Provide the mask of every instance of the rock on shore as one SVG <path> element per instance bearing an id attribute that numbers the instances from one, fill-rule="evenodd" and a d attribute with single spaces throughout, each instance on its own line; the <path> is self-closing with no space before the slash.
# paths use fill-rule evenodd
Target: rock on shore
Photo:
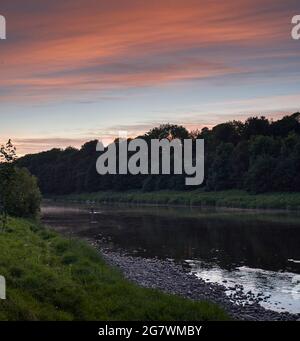
<path id="1" fill-rule="evenodd" d="M 171 260 L 150 259 L 139 257 L 133 257 L 120 252 L 110 250 L 95 241 L 90 241 L 96 248 L 100 250 L 107 263 L 120 269 L 126 278 L 134 282 L 143 287 L 159 289 L 167 293 L 179 295 L 190 299 L 199 300 L 206 300 L 214 302 L 223 307 L 233 318 L 241 320 L 262 321 L 289 321 L 299 319 L 299 315 L 292 314 L 285 312 L 277 312 L 263 308 L 259 303 L 260 298 L 255 297 L 250 293 L 244 293 L 238 284 L 234 289 L 234 294 L 229 297 L 225 292 L 227 288 L 218 284 L 208 283 L 192 274 L 188 273 L 181 265 L 175 263 Z M 240 301 L 250 301 L 242 305 L 236 303 Z"/>

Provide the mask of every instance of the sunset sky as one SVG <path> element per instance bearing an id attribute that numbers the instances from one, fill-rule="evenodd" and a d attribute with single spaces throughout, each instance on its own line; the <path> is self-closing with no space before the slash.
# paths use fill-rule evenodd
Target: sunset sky
<path id="1" fill-rule="evenodd" d="M 13 139 L 20 155 L 54 147 L 79 146 L 86 141 L 97 138 L 109 141 L 118 134 L 118 130 L 127 130 L 129 135 L 134 136 L 160 123 L 170 123 L 183 124 L 190 129 L 212 126 L 224 121 L 235 119 L 243 120 L 251 115 L 264 115 L 275 118 L 300 110 L 300 42 L 291 39 L 291 18 L 300 12 L 300 0 L 217 0 L 59 0 L 0 0 L 0 13 L 7 19 L 7 41 L 0 40 L 0 139 L 2 143 L 9 138 Z"/>

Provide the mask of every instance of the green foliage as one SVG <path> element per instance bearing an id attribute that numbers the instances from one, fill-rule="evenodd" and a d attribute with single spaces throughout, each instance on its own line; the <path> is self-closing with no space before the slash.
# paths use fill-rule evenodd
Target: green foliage
<path id="1" fill-rule="evenodd" d="M 143 138 L 148 144 L 151 139 L 166 138 L 170 139 L 201 138 L 205 140 L 205 181 L 200 187 L 206 190 L 241 189 L 253 192 L 288 191 L 300 192 L 300 177 L 298 176 L 300 169 L 300 113 L 296 113 L 275 121 L 270 121 L 264 117 L 250 117 L 244 122 L 236 121 L 219 124 L 211 129 L 205 127 L 200 131 L 194 131 L 190 133 L 182 126 L 167 124 L 154 128 L 139 138 Z M 38 177 L 41 190 L 45 194 L 65 194 L 114 190 L 118 191 L 135 190 L 151 191 L 168 189 L 177 190 L 191 190 L 191 187 L 184 186 L 184 175 L 139 175 L 135 176 L 127 175 L 108 175 L 100 176 L 96 171 L 95 167 L 97 158 L 100 154 L 96 152 L 96 141 L 90 141 L 79 150 L 68 148 L 64 150 L 55 149 L 34 155 L 28 155 L 18 160 L 17 164 L 30 170 L 30 172 Z"/>
<path id="2" fill-rule="evenodd" d="M 272 132 L 273 128 L 269 121 L 263 116 L 259 118 L 257 117 L 251 117 L 247 119 L 244 125 L 243 130 L 243 136 L 245 139 L 249 139 L 253 136 L 256 136 L 261 135 L 266 136 L 273 133 Z"/>
<path id="3" fill-rule="evenodd" d="M 7 300 L 0 300 L 0 320 L 126 320 L 223 320 L 229 318 L 222 309 L 215 305 L 207 302 L 195 302 L 171 295 L 164 294 L 155 290 L 141 288 L 124 279 L 118 271 L 107 266 L 97 252 L 85 243 L 74 240 L 68 240 L 29 221 L 10 218 L 8 224 L 10 233 L 2 234 L 0 240 L 0 273 L 5 276 L 7 283 Z"/>
<path id="4" fill-rule="evenodd" d="M 28 170 L 24 168 L 20 169 L 15 167 L 9 167 L 9 179 L 7 182 L 7 165 L 6 167 L 2 167 L 0 171 L 1 191 L 0 191 L 3 202 L 4 209 L 6 213 L 12 215 L 20 217 L 35 217 L 39 212 L 41 199 L 41 195 L 38 187 L 36 178 L 30 174 Z"/>
<path id="5" fill-rule="evenodd" d="M 104 203 L 124 202 L 131 203 L 167 205 L 177 204 L 191 206 L 209 206 L 235 208 L 256 209 L 283 209 L 300 210 L 300 193 L 282 193 L 282 192 L 258 194 L 252 194 L 239 190 L 232 190 L 213 192 L 206 192 L 202 190 L 195 190 L 193 191 L 160 191 L 146 192 L 136 191 L 120 192 L 104 191 L 93 193 L 72 194 L 59 197 L 52 197 L 52 199 L 57 200 L 85 203 L 85 202 Z"/>
<path id="6" fill-rule="evenodd" d="M 15 167 L 14 162 L 17 158 L 16 154 L 16 150 L 10 139 L 6 145 L 0 147 L 0 196 L 2 229 L 6 228 L 7 214 L 9 214 L 21 217 L 33 217 L 37 215 L 40 209 L 41 195 L 38 187 L 36 178 L 30 174 L 28 170 Z"/>
<path id="7" fill-rule="evenodd" d="M 229 143 L 221 143 L 217 148 L 215 156 L 209 173 L 208 180 L 208 188 L 215 190 L 221 190 L 228 189 L 232 187 L 231 179 L 232 169 L 232 165 L 231 160 L 233 153 L 234 148 L 233 144 Z"/>
<path id="8" fill-rule="evenodd" d="M 263 136 L 259 135 L 254 138 L 250 141 L 249 148 L 250 158 L 254 161 L 258 158 L 267 156 L 271 156 L 275 157 L 279 154 L 281 145 L 281 141 L 275 140 L 274 138 L 267 136 Z"/>
<path id="9" fill-rule="evenodd" d="M 276 166 L 276 160 L 268 155 L 260 156 L 254 161 L 249 170 L 246 176 L 245 183 L 246 188 L 251 192 L 258 193 L 263 193 L 272 190 L 272 186 L 274 182 L 272 173 Z"/>

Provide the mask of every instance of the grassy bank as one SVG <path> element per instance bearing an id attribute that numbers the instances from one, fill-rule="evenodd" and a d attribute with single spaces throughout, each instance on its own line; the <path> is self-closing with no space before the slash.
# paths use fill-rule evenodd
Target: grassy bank
<path id="1" fill-rule="evenodd" d="M 93 201 L 94 202 L 117 202 L 140 203 L 172 205 L 178 204 L 183 205 L 192 205 L 235 208 L 256 209 L 283 209 L 300 210 L 300 193 L 276 193 L 258 194 L 254 195 L 243 191 L 231 191 L 209 192 L 202 192 L 197 190 L 195 191 L 181 192 L 169 191 L 149 192 L 145 193 L 139 192 L 104 192 L 92 193 L 74 194 L 61 197 L 57 199 L 69 200 L 81 202 Z"/>
<path id="2" fill-rule="evenodd" d="M 227 318 L 226 314 L 217 306 L 206 302 L 194 302 L 178 297 L 161 293 L 155 290 L 141 288 L 125 280 L 118 271 L 107 266 L 95 250 L 83 242 L 67 239 L 32 222 L 25 220 L 10 218 L 6 232 L 0 234 L 0 274 L 6 277 L 7 285 L 7 300 L 0 300 L 0 320 L 216 320 L 222 320 Z"/>

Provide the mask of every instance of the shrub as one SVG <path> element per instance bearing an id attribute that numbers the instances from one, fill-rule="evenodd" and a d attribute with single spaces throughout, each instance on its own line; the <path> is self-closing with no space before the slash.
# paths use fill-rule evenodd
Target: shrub
<path id="1" fill-rule="evenodd" d="M 24 168 L 20 169 L 21 168 L 10 167 L 10 171 L 8 181 L 4 181 L 3 168 L 1 169 L 0 180 L 2 183 L 1 189 L 1 194 L 3 205 L 3 209 L 7 214 L 19 217 L 35 217 L 39 213 L 41 200 L 41 194 L 38 187 L 36 178 L 30 174 L 28 170 Z M 6 176 L 7 174 L 7 167 L 5 167 Z"/>

